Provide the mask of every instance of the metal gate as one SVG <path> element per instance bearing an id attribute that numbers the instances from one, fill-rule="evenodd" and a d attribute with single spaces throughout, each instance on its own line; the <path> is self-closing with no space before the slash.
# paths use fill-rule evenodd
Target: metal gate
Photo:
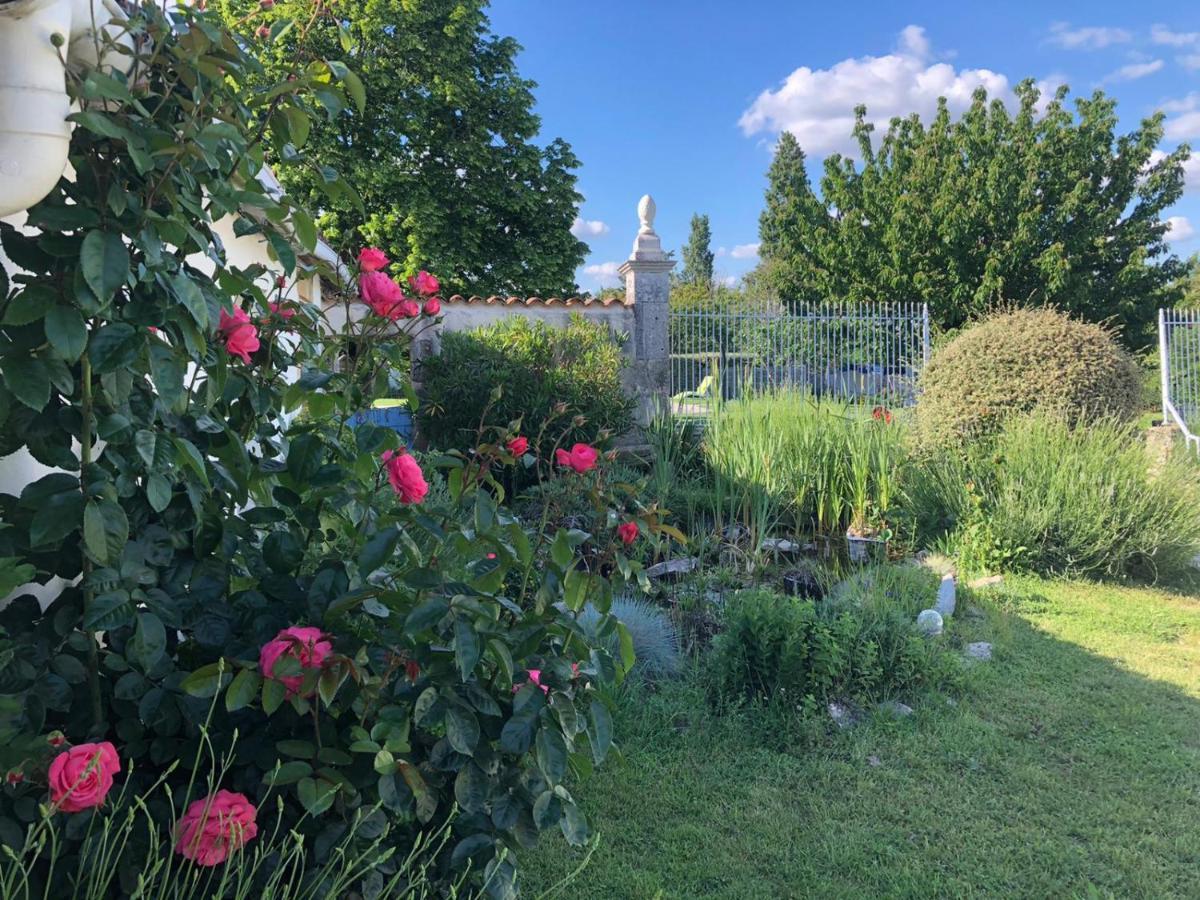
<path id="1" fill-rule="evenodd" d="M 1193 310 L 1159 309 L 1159 338 L 1163 423 L 1177 425 L 1187 444 L 1200 452 L 1200 340 L 1200 311 Z"/>
<path id="2" fill-rule="evenodd" d="M 916 399 L 916 379 L 929 358 L 930 338 L 928 305 L 919 303 L 805 304 L 759 298 L 737 297 L 720 304 L 714 299 L 680 308 L 672 306 L 669 315 L 672 405 L 676 413 L 704 416 L 714 401 L 784 387 L 806 389 L 816 396 L 827 396 L 849 401 L 892 406 L 910 405 Z"/>

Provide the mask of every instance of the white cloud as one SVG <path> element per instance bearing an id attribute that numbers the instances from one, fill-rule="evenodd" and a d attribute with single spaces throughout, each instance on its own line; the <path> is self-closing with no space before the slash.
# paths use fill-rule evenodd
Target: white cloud
<path id="1" fill-rule="evenodd" d="M 1193 92 L 1180 99 L 1168 101 L 1162 104 L 1161 109 L 1169 115 L 1164 127 L 1165 136 L 1169 139 L 1181 140 L 1186 138 L 1200 136 L 1200 92 Z"/>
<path id="2" fill-rule="evenodd" d="M 715 257 L 720 258 L 726 256 L 729 252 L 727 247 L 721 246 L 716 249 L 715 253 Z"/>
<path id="3" fill-rule="evenodd" d="M 1127 43 L 1134 37 L 1130 31 L 1119 28 L 1091 26 L 1072 28 L 1067 22 L 1056 22 L 1050 26 L 1050 42 L 1065 49 L 1095 50 L 1104 48 L 1117 43 Z"/>
<path id="4" fill-rule="evenodd" d="M 797 68 L 775 90 L 764 90 L 738 120 L 747 137 L 763 132 L 792 131 L 808 154 L 822 156 L 835 151 L 854 154 L 857 148 L 851 135 L 856 104 L 867 104 L 869 120 L 883 130 L 891 118 L 917 113 L 926 118 L 935 112 L 938 97 L 946 97 L 951 111 L 956 113 L 968 108 L 974 89 L 984 87 L 992 97 L 1012 98 L 1007 77 L 987 69 L 957 69 L 948 63 L 932 61 L 929 42 L 922 27 L 910 25 L 900 33 L 897 49 L 888 55 L 845 59 L 826 69 Z"/>
<path id="5" fill-rule="evenodd" d="M 1150 33 L 1152 42 L 1157 44 L 1177 47 L 1200 44 L 1200 32 L 1177 32 L 1160 23 L 1151 26 Z"/>
<path id="6" fill-rule="evenodd" d="M 602 236 L 610 232 L 610 228 L 608 224 L 599 220 L 586 220 L 577 216 L 570 230 L 573 235 L 579 238 Z"/>
<path id="7" fill-rule="evenodd" d="M 1186 241 L 1195 236 L 1196 232 L 1195 228 L 1186 217 L 1180 216 L 1172 216 L 1167 219 L 1168 230 L 1165 237 L 1168 242 L 1181 242 Z"/>
<path id="8" fill-rule="evenodd" d="M 738 245 L 732 248 L 730 252 L 731 257 L 737 259 L 754 259 L 758 257 L 760 245 L 759 243 L 747 243 L 749 244 Z"/>
<path id="9" fill-rule="evenodd" d="M 1200 53 L 1193 53 L 1184 55 L 1176 58 L 1180 65 L 1189 70 L 1200 70 Z"/>
<path id="10" fill-rule="evenodd" d="M 597 283 L 602 285 L 619 281 L 619 276 L 618 269 L 621 264 L 618 262 L 606 262 L 588 265 L 583 268 L 583 273 L 595 279 Z"/>
<path id="11" fill-rule="evenodd" d="M 1145 77 L 1161 70 L 1165 64 L 1161 58 L 1147 62 L 1133 63 L 1121 67 L 1104 78 L 1104 82 L 1115 82 L 1136 80 Z"/>
<path id="12" fill-rule="evenodd" d="M 723 276 L 718 279 L 722 285 L 733 288 L 738 284 L 738 278 L 735 276 L 729 275 L 731 276 Z"/>

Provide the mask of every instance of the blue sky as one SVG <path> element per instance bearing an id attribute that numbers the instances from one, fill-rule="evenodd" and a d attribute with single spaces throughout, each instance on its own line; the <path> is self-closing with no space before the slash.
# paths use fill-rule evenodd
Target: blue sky
<path id="1" fill-rule="evenodd" d="M 1002 93 L 1027 76 L 1050 85 L 1066 82 L 1077 96 L 1101 87 L 1117 98 L 1123 129 L 1158 108 L 1168 112 L 1166 150 L 1186 140 L 1200 150 L 1200 3 L 1134 4 L 1100 0 L 1089 4 L 1037 3 L 812 4 L 779 0 L 640 0 L 493 0 L 491 16 L 496 33 L 514 36 L 525 48 L 518 62 L 523 75 L 537 81 L 537 110 L 543 119 L 543 140 L 558 135 L 569 141 L 582 162 L 579 185 L 585 197 L 576 231 L 592 250 L 577 279 L 584 290 L 616 283 L 615 266 L 627 256 L 637 226 L 635 206 L 643 192 L 654 195 L 659 211 L 657 227 L 666 247 L 681 247 L 693 211 L 710 214 L 719 275 L 738 277 L 756 264 L 757 224 L 771 151 L 780 129 L 793 130 L 810 157 L 810 176 L 819 177 L 820 158 L 834 150 L 852 150 L 848 138 L 854 103 L 864 102 L 872 119 L 932 110 L 940 92 L 959 110 L 978 83 Z M 1189 164 L 1187 193 L 1172 213 L 1172 248 L 1184 255 L 1200 251 L 1200 161 Z"/>

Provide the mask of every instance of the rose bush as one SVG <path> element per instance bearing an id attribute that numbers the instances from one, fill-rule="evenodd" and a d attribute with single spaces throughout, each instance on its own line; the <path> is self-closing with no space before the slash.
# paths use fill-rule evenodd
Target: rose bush
<path id="1" fill-rule="evenodd" d="M 601 684 L 617 680 L 633 660 L 629 637 L 608 613 L 615 581 L 645 580 L 615 531 L 618 520 L 636 518 L 648 537 L 665 528 L 629 487 L 608 487 L 601 456 L 570 450 L 571 467 L 606 527 L 593 533 L 518 521 L 505 507 L 504 472 L 523 461 L 552 478 L 552 458 L 532 460 L 513 425 L 497 425 L 422 466 L 387 428 L 350 423 L 376 397 L 394 395 L 412 337 L 436 315 L 436 278 L 415 272 L 411 288 L 425 306 L 404 296 L 382 253 L 366 247 L 355 273 L 323 272 L 348 286 L 318 309 L 289 294 L 288 285 L 314 274 L 312 217 L 259 180 L 262 164 L 321 166 L 302 150 L 313 116 L 341 116 L 365 101 L 355 75 L 340 61 L 300 53 L 290 79 L 266 86 L 245 42 L 197 6 L 163 11 L 149 3 L 128 13 L 131 72 L 67 73 L 77 111 L 70 155 L 74 174 L 29 213 L 27 232 L 0 223 L 0 241 L 11 266 L 0 272 L 0 455 L 24 451 L 53 471 L 13 495 L 0 495 L 0 580 L 5 594 L 28 581 L 43 585 L 45 601 L 23 592 L 0 610 L 0 766 L 11 775 L 0 793 L 0 841 L 12 845 L 46 814 L 73 817 L 61 834 L 62 865 L 41 872 L 51 896 L 69 896 L 82 838 L 118 774 L 135 795 L 162 778 L 189 807 L 178 823 L 165 805 L 148 810 L 178 832 L 180 854 L 198 865 L 218 864 L 238 842 L 254 839 L 254 810 L 271 792 L 282 800 L 282 824 L 312 843 L 305 865 L 320 866 L 348 832 L 364 847 L 383 830 L 347 831 L 356 817 L 375 808 L 388 819 L 386 851 L 455 816 L 441 871 L 447 878 L 471 865 L 497 897 L 513 894 L 512 849 L 553 828 L 581 843 L 588 831 L 566 783 L 606 758 L 613 729 Z M 232 265 L 213 226 L 223 216 L 270 248 L 278 268 Z M 207 774 L 192 770 L 203 742 L 232 749 L 235 757 L 197 813 L 188 789 Z M 135 835 L 113 865 L 128 891 L 149 848 Z M 354 196 L 352 187 L 322 167 L 322 180 L 335 196 Z M 374 878 L 398 871 L 396 858 L 382 854 Z M 586 606 L 602 614 L 586 633 L 578 619 Z"/>

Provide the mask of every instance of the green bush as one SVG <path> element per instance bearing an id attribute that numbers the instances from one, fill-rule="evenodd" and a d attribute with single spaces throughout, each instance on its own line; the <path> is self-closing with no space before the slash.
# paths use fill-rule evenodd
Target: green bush
<path id="1" fill-rule="evenodd" d="M 713 689 L 718 696 L 771 700 L 784 699 L 793 703 L 819 701 L 836 696 L 876 697 L 944 682 L 954 670 L 941 645 L 927 640 L 915 629 L 914 599 L 919 606 L 917 593 L 901 598 L 883 584 L 863 582 L 852 586 L 845 597 L 819 602 L 784 596 L 763 588 L 735 593 L 726 607 L 724 631 L 715 638 L 710 663 Z M 923 598 L 927 604 L 936 592 L 931 581 Z"/>
<path id="2" fill-rule="evenodd" d="M 924 539 L 932 543 L 940 537 L 966 568 L 977 570 L 1020 569 L 1073 576 L 1169 576 L 1186 570 L 1200 546 L 1200 497 L 1193 467 L 1183 458 L 1170 459 L 1152 471 L 1142 437 L 1134 426 L 1104 419 L 1084 427 L 1072 427 L 1061 417 L 1044 413 L 1013 419 L 994 440 L 974 446 L 962 460 L 936 459 L 923 469 L 917 502 L 923 506 Z"/>
<path id="3" fill-rule="evenodd" d="M 921 394 L 917 407 L 917 434 L 924 445 L 938 447 L 954 445 L 997 431 L 1011 415 L 1039 410 L 1055 410 L 1072 422 L 1103 415 L 1129 421 L 1139 412 L 1142 394 L 1141 375 L 1138 365 L 1103 326 L 1082 322 L 1049 308 L 1001 312 L 969 327 L 934 353 L 921 378 Z"/>
<path id="4" fill-rule="evenodd" d="M 558 327 L 516 315 L 490 326 L 467 332 L 445 333 L 440 354 L 422 361 L 420 374 L 424 401 L 420 413 L 420 431 L 436 448 L 462 448 L 473 437 L 485 412 L 490 422 L 522 421 L 521 432 L 529 438 L 531 451 L 544 458 L 550 453 L 559 435 L 543 434 L 543 427 L 556 404 L 565 404 L 569 414 L 583 419 L 566 434 L 563 443 L 595 443 L 604 431 L 619 435 L 631 428 L 633 404 L 621 387 L 621 372 L 626 362 L 618 339 L 603 325 L 574 314 L 565 326 Z M 498 386 L 503 391 L 497 399 L 492 393 Z"/>

